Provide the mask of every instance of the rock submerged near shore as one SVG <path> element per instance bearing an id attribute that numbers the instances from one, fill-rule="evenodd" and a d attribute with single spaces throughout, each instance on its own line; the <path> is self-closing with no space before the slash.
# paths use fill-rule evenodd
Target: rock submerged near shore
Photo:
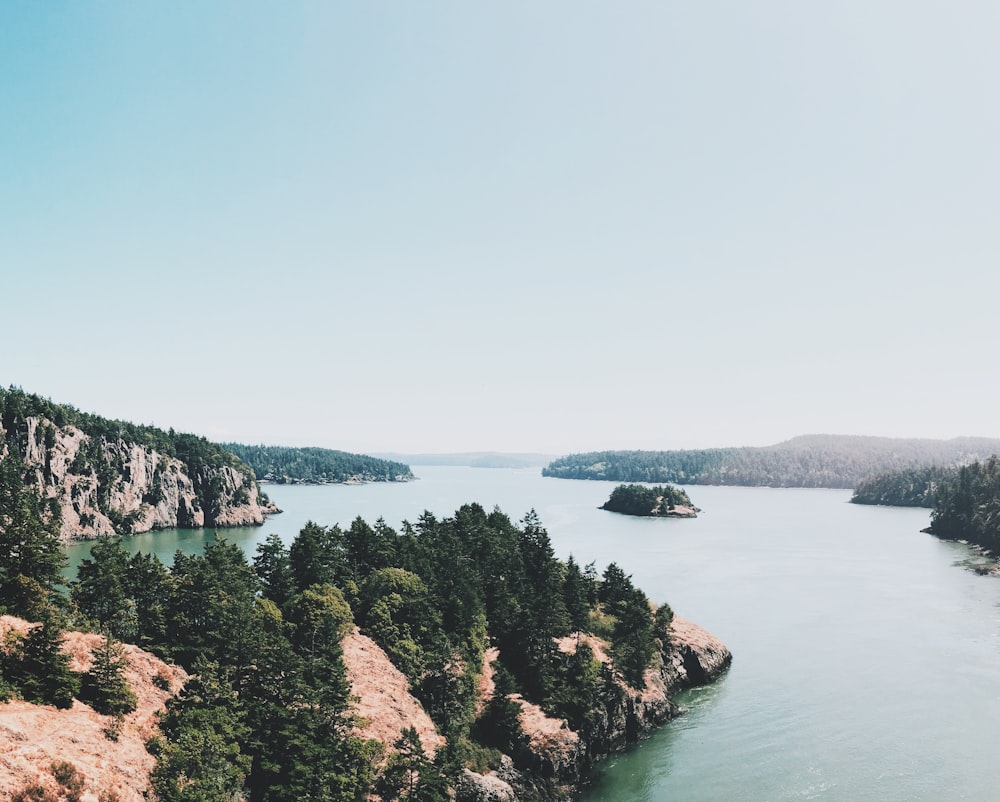
<path id="1" fill-rule="evenodd" d="M 568 729 L 565 721 L 549 718 L 535 706 L 522 700 L 521 724 L 528 741 L 526 752 L 516 760 L 504 755 L 498 771 L 481 774 L 465 769 L 456 787 L 456 802 L 546 802 L 572 799 L 598 761 L 624 749 L 680 714 L 682 710 L 672 699 L 673 695 L 684 689 L 710 683 L 722 676 L 731 664 L 732 654 L 718 638 L 692 622 L 675 616 L 671 629 L 671 642 L 661 653 L 659 663 L 646 670 L 644 687 L 640 689 L 627 688 L 621 698 L 612 700 L 597 715 L 586 732 Z M 606 662 L 608 658 L 598 641 L 586 640 L 600 661 Z M 565 652 L 575 640 L 568 637 L 559 645 Z"/>

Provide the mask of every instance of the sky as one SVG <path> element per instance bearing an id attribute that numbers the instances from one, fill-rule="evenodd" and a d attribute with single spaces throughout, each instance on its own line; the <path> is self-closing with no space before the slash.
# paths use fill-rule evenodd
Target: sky
<path id="1" fill-rule="evenodd" d="M 1000 6 L 993 2 L 908 0 L 573 2 L 13 2 L 0 6 L 0 381 L 97 414 L 228 440 L 376 452 L 528 451 L 558 454 L 604 449 L 659 449 L 768 444 L 809 432 L 911 437 L 1000 436 L 997 313 L 1000 296 Z"/>

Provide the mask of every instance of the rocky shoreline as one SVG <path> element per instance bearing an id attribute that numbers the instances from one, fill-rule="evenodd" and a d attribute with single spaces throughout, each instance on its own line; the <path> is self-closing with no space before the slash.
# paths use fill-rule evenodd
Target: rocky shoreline
<path id="1" fill-rule="evenodd" d="M 638 690 L 621 686 L 624 692 L 606 700 L 586 731 L 571 731 L 565 721 L 549 718 L 534 706 L 522 701 L 521 724 L 528 742 L 523 753 L 515 758 L 505 754 L 497 770 L 481 774 L 465 769 L 456 787 L 456 802 L 559 802 L 572 799 L 587 780 L 596 763 L 638 741 L 683 712 L 671 697 L 684 689 L 710 683 L 722 676 L 731 664 L 732 655 L 721 641 L 694 623 L 675 616 L 670 632 L 670 642 L 646 673 L 644 687 Z M 608 659 L 598 644 L 588 643 L 598 659 L 606 663 Z"/>

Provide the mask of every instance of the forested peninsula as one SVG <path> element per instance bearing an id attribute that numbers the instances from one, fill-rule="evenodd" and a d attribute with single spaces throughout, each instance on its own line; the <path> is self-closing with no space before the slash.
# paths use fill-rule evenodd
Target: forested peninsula
<path id="1" fill-rule="evenodd" d="M 869 477 L 858 482 L 850 501 L 857 504 L 923 507 L 932 508 L 936 505 L 939 489 L 944 483 L 953 479 L 957 472 L 957 467 L 934 466 L 930 467 L 908 469 Z"/>
<path id="2" fill-rule="evenodd" d="M 4 477 L 18 476 L 33 493 L 45 517 L 55 521 L 62 540 L 144 532 L 156 529 L 260 525 L 275 508 L 260 492 L 251 466 L 200 436 L 104 418 L 13 388 L 0 389 L 0 421 L 4 440 L 0 456 Z"/>
<path id="3" fill-rule="evenodd" d="M 615 563 L 603 570 L 556 559 L 546 531 L 533 512 L 518 522 L 470 503 L 443 520 L 427 513 L 398 530 L 357 518 L 348 529 L 308 523 L 288 546 L 274 534 L 258 546 L 253 561 L 224 539 L 206 544 L 201 555 L 177 553 L 170 568 L 151 555 L 131 555 L 113 538 L 98 539 L 63 596 L 58 529 L 33 484 L 24 484 L 20 464 L 0 460 L 0 580 L 0 708 L 15 733 L 0 786 L 14 800 L 83 798 L 137 802 L 146 795 L 161 802 L 296 802 L 300 800 L 535 801 L 567 799 L 595 762 L 679 713 L 670 695 L 681 688 L 710 681 L 726 669 L 732 656 L 718 640 L 649 599 Z M 155 675 L 137 680 L 138 666 Z"/>
<path id="4" fill-rule="evenodd" d="M 930 525 L 925 531 L 945 539 L 965 542 L 984 550 L 991 556 L 1000 555 L 1000 459 L 992 457 L 986 460 L 950 467 L 896 472 L 874 477 L 859 484 L 851 501 L 860 504 L 880 504 L 890 506 L 912 506 L 932 508 Z"/>
<path id="5" fill-rule="evenodd" d="M 961 466 L 937 486 L 935 504 L 931 514 L 931 522 L 927 531 L 945 539 L 962 540 L 983 548 L 995 555 L 1000 554 L 1000 459 L 993 457 L 988 460 Z"/>
<path id="6" fill-rule="evenodd" d="M 946 466 L 977 458 L 984 459 L 1000 451 L 1000 440 L 981 438 L 958 438 L 950 440 L 904 439 L 837 435 L 806 435 L 771 446 L 665 451 L 605 451 L 569 455 L 556 460 L 543 469 L 543 475 L 557 478 L 606 480 L 629 482 L 787 487 L 853 488 L 863 479 L 878 474 L 937 465 Z"/>
<path id="7" fill-rule="evenodd" d="M 336 450 L 313 447 L 291 447 L 224 443 L 219 446 L 251 466 L 259 481 L 281 484 L 311 484 L 409 481 L 415 478 L 409 466 L 400 462 Z"/>
<path id="8" fill-rule="evenodd" d="M 629 484 L 616 486 L 608 500 L 599 508 L 623 514 L 642 517 L 666 517 L 689 518 L 697 517 L 699 509 L 693 505 L 689 496 L 684 490 L 671 485 L 651 487 L 637 484 Z"/>

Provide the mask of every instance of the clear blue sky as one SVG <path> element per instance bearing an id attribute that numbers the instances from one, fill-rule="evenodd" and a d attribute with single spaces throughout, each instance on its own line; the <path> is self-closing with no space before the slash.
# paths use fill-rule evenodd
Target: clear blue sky
<path id="1" fill-rule="evenodd" d="M 237 3 L 11 2 L 0 5 L 0 380 L 100 414 L 228 439 L 373 451 L 533 450 L 556 453 L 604 448 L 661 448 L 770 443 L 807 431 L 937 437 L 999 434 L 997 369 L 1000 287 L 1000 6 L 992 2 L 777 2 L 510 2 L 494 3 Z"/>

